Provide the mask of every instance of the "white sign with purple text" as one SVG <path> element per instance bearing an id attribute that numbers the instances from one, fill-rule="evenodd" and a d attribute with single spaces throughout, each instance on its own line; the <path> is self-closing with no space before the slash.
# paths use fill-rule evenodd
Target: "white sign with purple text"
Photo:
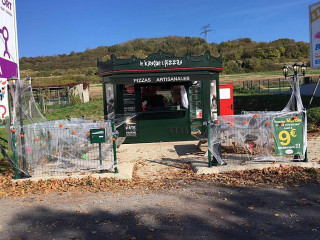
<path id="1" fill-rule="evenodd" d="M 15 0 L 0 0 L 0 120 L 8 116 L 8 100 L 7 81 L 13 76 L 19 77 L 18 72 L 18 62 L 19 60 L 18 55 L 17 32 L 16 15 L 16 11 Z"/>
<path id="2" fill-rule="evenodd" d="M 309 6 L 309 18 L 310 25 L 309 23 L 310 31 L 310 62 L 311 68 L 316 68 L 320 67 L 320 2 L 315 3 Z"/>

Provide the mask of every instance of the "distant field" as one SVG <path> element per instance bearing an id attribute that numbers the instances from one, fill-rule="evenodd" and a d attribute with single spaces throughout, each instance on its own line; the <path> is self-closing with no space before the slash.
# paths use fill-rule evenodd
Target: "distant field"
<path id="1" fill-rule="evenodd" d="M 96 100 L 102 97 L 103 93 L 102 86 L 102 84 L 90 84 L 89 91 L 90 98 L 93 100 Z"/>
<path id="2" fill-rule="evenodd" d="M 270 87 L 278 88 L 278 83 L 279 77 L 288 90 L 290 85 L 288 82 L 283 76 L 281 71 L 272 71 L 274 72 L 251 73 L 238 74 L 226 75 L 220 75 L 220 83 L 234 83 L 234 88 L 243 86 L 243 82 L 251 81 L 255 82 L 254 87 L 258 88 L 257 82 L 260 80 L 261 82 L 261 89 L 265 89 L 267 86 L 267 80 L 270 79 Z M 94 99 L 98 98 L 102 96 L 102 84 L 100 83 L 90 84 L 89 94 L 90 92 L 90 98 Z M 319 78 L 320 74 L 320 70 L 311 70 L 309 69 L 306 76 L 311 77 L 315 82 Z"/>
<path id="3" fill-rule="evenodd" d="M 30 70 L 21 70 L 21 78 L 25 78 L 27 76 L 31 76 L 33 79 L 33 85 L 36 86 L 43 85 L 62 84 L 66 84 L 76 82 L 86 82 L 90 83 L 90 95 L 94 96 L 97 94 L 102 96 L 101 78 L 96 75 L 92 76 L 86 76 L 85 72 L 88 71 L 94 72 L 97 70 L 91 67 L 81 70 L 85 73 L 80 73 L 75 70 L 57 70 L 53 72 L 53 74 L 46 73 L 44 77 L 45 72 L 41 72 Z M 243 81 L 261 81 L 265 80 L 276 81 L 280 78 L 280 79 L 284 79 L 281 68 L 277 71 L 261 72 L 234 74 L 229 75 L 223 74 L 220 75 L 220 83 L 232 83 L 236 85 L 241 86 Z M 312 77 L 315 81 L 320 75 L 320 69 L 307 69 L 307 77 Z"/>
<path id="4" fill-rule="evenodd" d="M 236 85 L 241 85 L 243 81 L 253 81 L 266 80 L 275 81 L 279 79 L 284 79 L 284 77 L 281 70 L 277 71 L 266 72 L 248 73 L 237 74 L 227 75 L 221 75 L 219 76 L 221 84 L 222 83 L 233 83 Z M 312 77 L 312 79 L 317 80 L 320 75 L 320 70 L 318 69 L 307 69 L 307 73 L 306 76 L 308 77 Z"/>

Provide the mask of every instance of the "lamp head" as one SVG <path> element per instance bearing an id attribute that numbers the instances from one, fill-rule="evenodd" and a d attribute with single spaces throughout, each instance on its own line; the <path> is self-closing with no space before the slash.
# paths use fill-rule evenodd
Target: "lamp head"
<path id="1" fill-rule="evenodd" d="M 283 74 L 286 78 L 288 75 L 288 69 L 287 65 L 284 65 L 282 69 L 283 70 Z"/>
<path id="2" fill-rule="evenodd" d="M 295 75 L 298 74 L 300 65 L 297 63 L 296 63 L 292 65 L 293 69 L 293 71 Z"/>
<path id="3" fill-rule="evenodd" d="M 12 86 L 16 85 L 16 84 L 18 80 L 19 79 L 15 76 L 11 76 L 9 80 L 10 85 L 14 85 Z"/>
<path id="4" fill-rule="evenodd" d="M 32 79 L 29 75 L 26 79 L 27 84 L 31 86 L 32 80 Z"/>
<path id="5" fill-rule="evenodd" d="M 307 75 L 306 74 L 307 65 L 303 62 L 303 64 L 301 66 L 301 71 L 303 76 Z"/>

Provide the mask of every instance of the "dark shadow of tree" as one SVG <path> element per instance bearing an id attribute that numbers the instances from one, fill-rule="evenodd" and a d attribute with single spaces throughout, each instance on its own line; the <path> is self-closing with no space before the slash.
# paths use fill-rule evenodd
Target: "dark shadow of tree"
<path id="1" fill-rule="evenodd" d="M 184 216 L 178 219 L 174 214 L 156 214 L 155 209 L 145 209 L 138 212 L 132 211 L 119 214 L 115 214 L 105 211 L 96 211 L 89 214 L 64 211 L 54 211 L 48 208 L 35 208 L 22 213 L 12 221 L 13 232 L 11 234 L 11 238 L 16 239 L 93 239 L 189 239 L 209 239 L 215 236 L 211 225 L 203 220 L 195 216 Z M 143 223 L 136 218 L 142 213 L 146 214 L 149 221 Z M 221 232 L 221 236 L 229 236 L 228 240 L 237 238 L 230 238 L 229 234 Z"/>
<path id="2" fill-rule="evenodd" d="M 175 204 L 185 204 L 184 211 L 178 210 L 176 205 L 157 207 L 146 206 L 138 208 L 129 207 L 116 213 L 117 205 L 114 212 L 102 210 L 97 206 L 93 206 L 96 211 L 84 212 L 75 212 L 67 210 L 58 210 L 48 207 L 35 207 L 27 209 L 11 220 L 9 238 L 14 239 L 153 239 L 267 239 L 320 239 L 320 190 L 319 184 L 300 188 L 280 189 L 270 188 L 234 187 L 217 187 L 210 183 L 197 183 L 187 186 L 187 190 L 171 190 L 146 194 L 146 198 L 157 198 L 157 195 L 169 195 L 179 201 Z"/>

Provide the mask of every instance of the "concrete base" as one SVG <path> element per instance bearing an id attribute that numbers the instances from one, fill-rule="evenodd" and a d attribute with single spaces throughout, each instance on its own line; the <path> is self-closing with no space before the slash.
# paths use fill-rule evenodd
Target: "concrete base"
<path id="1" fill-rule="evenodd" d="M 106 173 L 93 173 L 77 174 L 73 174 L 69 176 L 64 175 L 64 176 L 47 175 L 36 177 L 35 177 L 20 179 L 14 180 L 16 179 L 11 180 L 14 182 L 19 181 L 32 181 L 36 182 L 41 180 L 43 181 L 51 179 L 67 179 L 65 178 L 79 179 L 86 178 L 90 176 L 98 179 L 101 178 L 127 179 L 128 180 L 132 179 L 134 163 L 127 163 L 125 164 L 118 164 L 118 169 L 119 173 L 112 173 L 114 172 Z"/>
<path id="2" fill-rule="evenodd" d="M 190 161 L 192 168 L 196 174 L 215 174 L 228 172 L 233 171 L 258 169 L 262 169 L 272 167 L 278 167 L 287 165 L 288 166 L 298 166 L 308 168 L 320 168 L 320 164 L 313 162 L 281 162 L 273 163 L 267 162 L 263 163 L 259 162 L 252 162 L 246 163 L 242 165 L 237 165 L 233 164 L 221 166 L 214 166 L 210 168 L 208 166 L 208 162 L 204 161 L 203 162 L 199 161 L 193 161 L 191 158 Z"/>

